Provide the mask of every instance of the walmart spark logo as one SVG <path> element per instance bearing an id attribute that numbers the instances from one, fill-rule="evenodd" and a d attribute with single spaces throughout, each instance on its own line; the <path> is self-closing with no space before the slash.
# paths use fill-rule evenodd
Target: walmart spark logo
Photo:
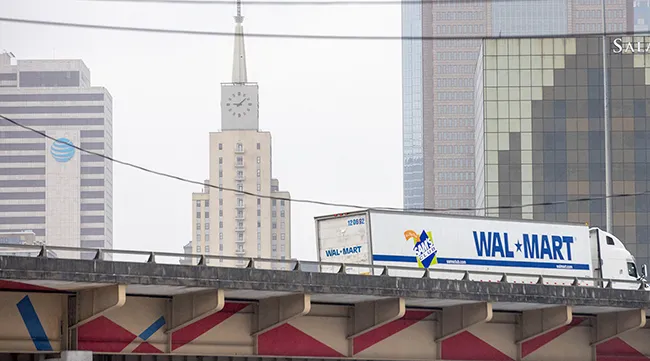
<path id="1" fill-rule="evenodd" d="M 64 163 L 70 161 L 73 157 L 75 153 L 75 148 L 71 145 L 73 144 L 69 139 L 65 138 L 60 138 L 53 142 L 51 147 L 50 152 L 53 158 L 58 162 Z"/>
<path id="2" fill-rule="evenodd" d="M 438 264 L 437 255 L 438 250 L 434 247 L 431 231 L 427 232 L 423 230 L 419 236 L 414 230 L 408 230 L 403 233 L 407 241 L 413 240 L 414 244 L 413 250 L 414 250 L 419 268 L 429 268 L 430 264 Z"/>

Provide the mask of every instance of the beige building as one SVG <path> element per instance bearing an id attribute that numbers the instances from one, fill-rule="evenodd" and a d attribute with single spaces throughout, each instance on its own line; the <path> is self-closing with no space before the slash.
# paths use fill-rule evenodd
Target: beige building
<path id="1" fill-rule="evenodd" d="M 185 248 L 194 254 L 208 254 L 241 257 L 241 260 L 219 260 L 221 266 L 245 266 L 248 262 L 245 258 L 268 258 L 291 259 L 290 213 L 289 192 L 279 190 L 279 180 L 272 178 L 272 140 L 269 132 L 259 130 L 259 113 L 258 85 L 247 81 L 245 52 L 242 23 L 243 19 L 238 10 L 235 32 L 240 35 L 235 38 L 232 82 L 221 84 L 221 132 L 210 132 L 210 176 L 206 183 L 225 188 L 219 189 L 206 186 L 202 192 L 192 194 L 193 232 L 191 244 Z"/>

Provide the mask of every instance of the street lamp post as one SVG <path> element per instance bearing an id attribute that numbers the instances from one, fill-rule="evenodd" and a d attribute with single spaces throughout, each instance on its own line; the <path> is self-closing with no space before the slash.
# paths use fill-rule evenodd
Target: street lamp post
<path id="1" fill-rule="evenodd" d="M 603 84 L 604 90 L 603 94 L 604 100 L 604 133 L 605 173 L 605 194 L 606 228 L 607 232 L 612 233 L 613 222 L 612 205 L 612 187 L 611 170 L 612 166 L 611 161 L 611 143 L 610 139 L 611 135 L 610 128 L 609 101 L 609 95 L 607 63 L 607 57 L 609 49 L 607 38 L 606 19 L 606 0 L 602 0 L 602 23 L 603 31 L 602 40 Z"/>

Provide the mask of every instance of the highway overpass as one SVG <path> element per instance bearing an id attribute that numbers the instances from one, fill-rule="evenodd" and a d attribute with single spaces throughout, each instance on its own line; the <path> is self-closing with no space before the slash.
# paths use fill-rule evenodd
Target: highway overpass
<path id="1" fill-rule="evenodd" d="M 592 360 L 650 360 L 650 331 L 646 326 L 646 312 L 650 305 L 650 293 L 644 291 L 562 285 L 512 284 L 504 276 L 500 282 L 482 282 L 459 279 L 435 279 L 433 273 L 417 277 L 375 276 L 262 269 L 258 266 L 272 261 L 252 261 L 249 268 L 227 268 L 208 265 L 173 265 L 156 263 L 157 255 L 151 254 L 146 262 L 103 261 L 99 251 L 97 260 L 57 259 L 41 257 L 0 256 L 0 361 L 11 359 L 8 354 L 34 354 L 31 360 L 68 350 L 92 351 L 96 360 L 128 360 L 130 356 L 142 355 L 169 360 L 209 356 L 215 360 L 242 360 L 266 358 L 298 358 L 378 360 Z M 81 360 L 70 356 L 63 352 L 61 359 Z"/>

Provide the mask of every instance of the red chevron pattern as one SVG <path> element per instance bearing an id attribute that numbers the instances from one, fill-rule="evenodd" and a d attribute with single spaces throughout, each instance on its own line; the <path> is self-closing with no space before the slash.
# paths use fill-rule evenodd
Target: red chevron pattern
<path id="1" fill-rule="evenodd" d="M 137 336 L 119 325 L 110 320 L 107 317 L 102 316 L 90 322 L 83 325 L 78 328 L 78 346 L 79 350 L 84 350 L 96 352 L 115 353 L 120 353 L 132 342 L 137 338 Z"/>
<path id="2" fill-rule="evenodd" d="M 353 341 L 353 353 L 356 354 L 372 346 L 377 344 L 387 338 L 394 335 L 403 330 L 413 325 L 427 317 L 433 314 L 433 311 L 427 311 L 411 310 L 406 312 L 404 316 L 400 319 L 387 324 L 357 337 Z"/>
<path id="3" fill-rule="evenodd" d="M 485 361 L 514 361 L 512 358 L 471 333 L 468 331 L 464 331 L 441 342 L 441 355 L 443 360 L 455 360 L 472 361 L 476 360 Z"/>
<path id="4" fill-rule="evenodd" d="M 557 338 L 571 329 L 581 324 L 587 318 L 574 317 L 569 325 L 562 327 L 522 343 L 521 348 L 522 358 L 524 358 Z"/>
<path id="5" fill-rule="evenodd" d="M 596 348 L 597 361 L 619 361 L 623 360 L 628 361 L 648 361 L 650 359 L 624 341 L 619 338 L 615 338 L 613 339 L 598 345 Z"/>
<path id="6" fill-rule="evenodd" d="M 287 323 L 262 334 L 258 336 L 258 354 L 268 356 L 290 356 L 313 357 L 347 357 L 322 342 L 291 325 Z"/>
<path id="7" fill-rule="evenodd" d="M 23 291 L 55 291 L 55 289 L 47 287 L 35 285 L 19 282 L 4 280 L 0 280 L 0 290 Z"/>
<path id="8" fill-rule="evenodd" d="M 246 303 L 226 303 L 223 310 L 199 320 L 172 333 L 172 351 L 173 351 L 191 342 L 212 329 L 249 305 Z"/>

